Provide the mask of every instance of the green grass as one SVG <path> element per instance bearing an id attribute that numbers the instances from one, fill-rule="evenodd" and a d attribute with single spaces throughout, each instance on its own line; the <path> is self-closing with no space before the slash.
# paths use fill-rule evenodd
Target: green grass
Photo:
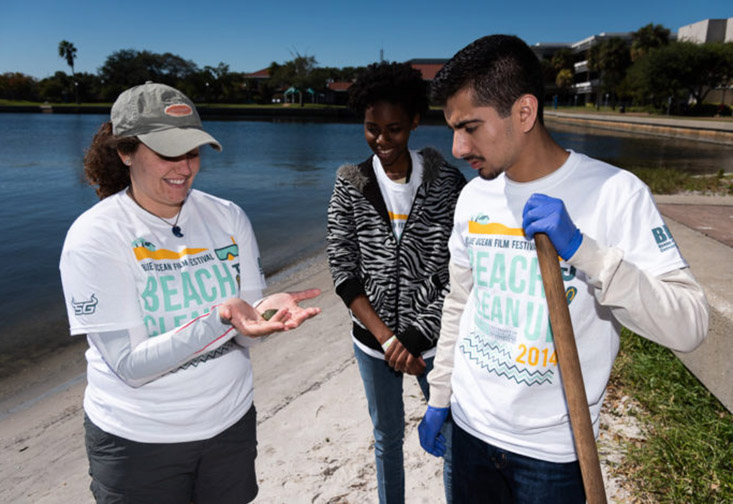
<path id="1" fill-rule="evenodd" d="M 691 191 L 695 192 L 721 194 L 733 194 L 733 174 L 726 174 L 721 170 L 715 175 L 694 176 L 669 168 L 632 168 L 628 170 L 635 174 L 646 183 L 654 194 L 671 194 Z"/>
<path id="2" fill-rule="evenodd" d="M 635 502 L 708 504 L 733 502 L 733 415 L 691 374 L 671 351 L 636 335 L 624 329 L 621 340 L 621 349 L 612 374 L 612 385 L 621 389 L 640 403 L 643 411 L 637 412 L 646 440 L 626 444 L 626 458 L 618 469 L 635 488 Z"/>
<path id="3" fill-rule="evenodd" d="M 4 99 L 0 98 L 0 106 L 21 106 L 38 105 L 42 104 L 39 102 L 34 102 L 28 101 L 14 100 Z"/>

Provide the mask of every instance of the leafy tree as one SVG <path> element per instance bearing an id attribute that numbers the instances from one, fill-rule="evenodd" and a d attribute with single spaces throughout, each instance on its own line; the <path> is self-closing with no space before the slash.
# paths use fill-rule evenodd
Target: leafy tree
<path id="1" fill-rule="evenodd" d="M 126 89 L 130 87 L 152 81 L 170 85 L 182 89 L 185 81 L 200 71 L 195 63 L 170 53 L 159 54 L 146 51 L 138 51 L 131 49 L 115 51 L 106 59 L 105 63 L 99 70 L 99 76 L 105 83 L 103 92 L 105 99 L 113 99 Z"/>
<path id="2" fill-rule="evenodd" d="M 629 71 L 629 77 L 638 100 L 643 101 L 650 100 L 655 107 L 662 107 L 669 99 L 672 110 L 681 111 L 679 107 L 685 107 L 690 98 L 701 105 L 709 91 L 730 81 L 733 75 L 733 44 L 696 44 L 692 42 L 683 41 L 671 43 L 667 46 L 651 52 L 636 62 Z"/>
<path id="3" fill-rule="evenodd" d="M 315 56 L 306 56 L 294 51 L 294 58 L 281 65 L 272 64 L 270 68 L 270 75 L 274 83 L 281 86 L 292 86 L 298 90 L 299 94 L 299 101 L 302 107 L 304 104 L 304 95 L 307 89 L 315 87 L 318 88 L 326 84 L 324 82 L 320 83 L 316 80 L 319 74 L 314 73 L 317 63 Z"/>
<path id="4" fill-rule="evenodd" d="M 212 99 L 215 101 L 226 102 L 237 101 L 236 93 L 237 89 L 237 76 L 231 73 L 227 64 L 221 62 L 215 67 L 209 66 L 205 66 L 203 71 L 207 78 L 206 80 L 208 99 Z"/>
<path id="5" fill-rule="evenodd" d="M 651 51 L 668 45 L 670 40 L 670 30 L 661 25 L 650 23 L 642 27 L 632 34 L 632 42 L 630 54 L 633 63 Z"/>
<path id="6" fill-rule="evenodd" d="M 562 90 L 567 90 L 572 86 L 574 79 L 574 73 L 572 69 L 564 68 L 559 70 L 557 74 L 555 79 L 555 83 L 558 88 Z"/>
<path id="7" fill-rule="evenodd" d="M 568 69 L 573 70 L 576 58 L 571 48 L 562 48 L 554 53 L 550 61 L 552 66 L 556 72 L 558 72 L 564 69 Z"/>
<path id="8" fill-rule="evenodd" d="M 77 73 L 74 78 L 62 71 L 57 71 L 53 76 L 42 79 L 38 84 L 38 92 L 40 96 L 44 101 L 55 102 L 71 102 L 69 90 L 73 85 L 75 89 L 75 95 L 79 97 L 81 102 L 100 101 L 101 82 L 98 76 L 88 73 Z"/>
<path id="9" fill-rule="evenodd" d="M 37 83 L 35 78 L 18 72 L 8 72 L 0 75 L 0 98 L 12 100 L 23 100 L 32 101 L 37 99 Z"/>
<path id="10" fill-rule="evenodd" d="M 590 69 L 599 73 L 600 86 L 599 89 L 599 96 L 596 103 L 598 107 L 600 100 L 600 93 L 611 93 L 614 105 L 620 86 L 626 75 L 626 72 L 630 65 L 630 57 L 629 50 L 626 43 L 623 39 L 616 37 L 611 37 L 590 48 L 588 55 L 588 65 Z"/>
<path id="11" fill-rule="evenodd" d="M 59 57 L 64 58 L 71 69 L 72 75 L 72 80 L 74 87 L 75 99 L 76 103 L 79 103 L 79 99 L 76 79 L 74 67 L 74 61 L 76 57 L 77 50 L 74 45 L 74 44 L 65 40 L 63 40 L 59 43 L 58 50 Z"/>
<path id="12" fill-rule="evenodd" d="M 53 102 L 69 102 L 69 90 L 72 85 L 73 87 L 73 79 L 66 73 L 62 71 L 57 71 L 53 76 L 42 79 L 38 84 L 39 95 L 44 101 Z"/>
<path id="13" fill-rule="evenodd" d="M 361 66 L 357 67 L 351 67 L 335 68 L 336 76 L 333 77 L 335 81 L 345 82 L 354 81 L 357 75 L 361 72 L 365 70 L 365 67 Z"/>

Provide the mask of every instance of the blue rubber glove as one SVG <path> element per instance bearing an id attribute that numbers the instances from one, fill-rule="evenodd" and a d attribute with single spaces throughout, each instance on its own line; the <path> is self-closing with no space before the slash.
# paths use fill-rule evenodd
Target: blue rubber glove
<path id="1" fill-rule="evenodd" d="M 573 256 L 582 242 L 583 236 L 570 217 L 562 200 L 550 197 L 543 194 L 535 193 L 528 200 L 523 210 L 523 227 L 526 238 L 532 239 L 535 233 L 542 232 L 547 234 L 560 256 L 565 260 Z"/>
<path id="2" fill-rule="evenodd" d="M 449 408 L 436 408 L 428 405 L 427 410 L 418 427 L 420 443 L 423 449 L 429 453 L 437 457 L 441 457 L 445 454 L 446 448 L 446 439 L 440 432 L 449 412 Z"/>

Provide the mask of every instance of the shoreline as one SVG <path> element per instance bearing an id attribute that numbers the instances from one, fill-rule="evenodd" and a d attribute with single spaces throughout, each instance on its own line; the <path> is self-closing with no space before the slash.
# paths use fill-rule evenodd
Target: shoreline
<path id="1" fill-rule="evenodd" d="M 728 145 L 733 145 L 733 121 L 722 118 L 706 117 L 669 116 L 629 114 L 611 114 L 597 113 L 581 110 L 568 112 L 555 110 L 546 105 L 544 109 L 544 115 L 549 121 L 553 121 L 602 129 L 673 138 L 679 138 Z M 228 106 L 197 104 L 197 109 L 204 120 L 302 121 L 327 122 L 360 122 L 358 117 L 344 106 L 334 105 L 325 105 L 321 107 L 249 106 Z M 109 115 L 111 105 L 39 104 L 35 105 L 0 105 L 0 113 L 73 114 L 98 114 Z M 422 120 L 424 124 L 444 125 L 443 109 L 431 108 Z"/>

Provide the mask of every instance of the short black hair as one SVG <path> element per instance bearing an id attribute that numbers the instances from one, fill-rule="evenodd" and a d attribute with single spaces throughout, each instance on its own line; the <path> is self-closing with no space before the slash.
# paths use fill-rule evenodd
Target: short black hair
<path id="1" fill-rule="evenodd" d="M 534 95 L 538 101 L 538 120 L 543 123 L 544 81 L 542 67 L 536 55 L 524 41 L 514 35 L 491 35 L 476 40 L 456 53 L 441 69 L 436 75 L 431 86 L 431 96 L 434 103 L 444 106 L 448 99 L 463 89 L 471 89 L 474 93 L 474 99 L 477 105 L 494 107 L 502 117 L 507 117 L 517 99 L 524 94 Z"/>
<path id="2" fill-rule="evenodd" d="M 363 117 L 367 108 L 380 101 L 385 101 L 403 106 L 410 117 L 414 118 L 418 113 L 423 118 L 429 109 L 428 86 L 423 79 L 420 71 L 414 68 L 409 63 L 381 62 L 368 65 L 364 71 L 357 75 L 357 79 L 349 89 L 348 107 Z"/>

